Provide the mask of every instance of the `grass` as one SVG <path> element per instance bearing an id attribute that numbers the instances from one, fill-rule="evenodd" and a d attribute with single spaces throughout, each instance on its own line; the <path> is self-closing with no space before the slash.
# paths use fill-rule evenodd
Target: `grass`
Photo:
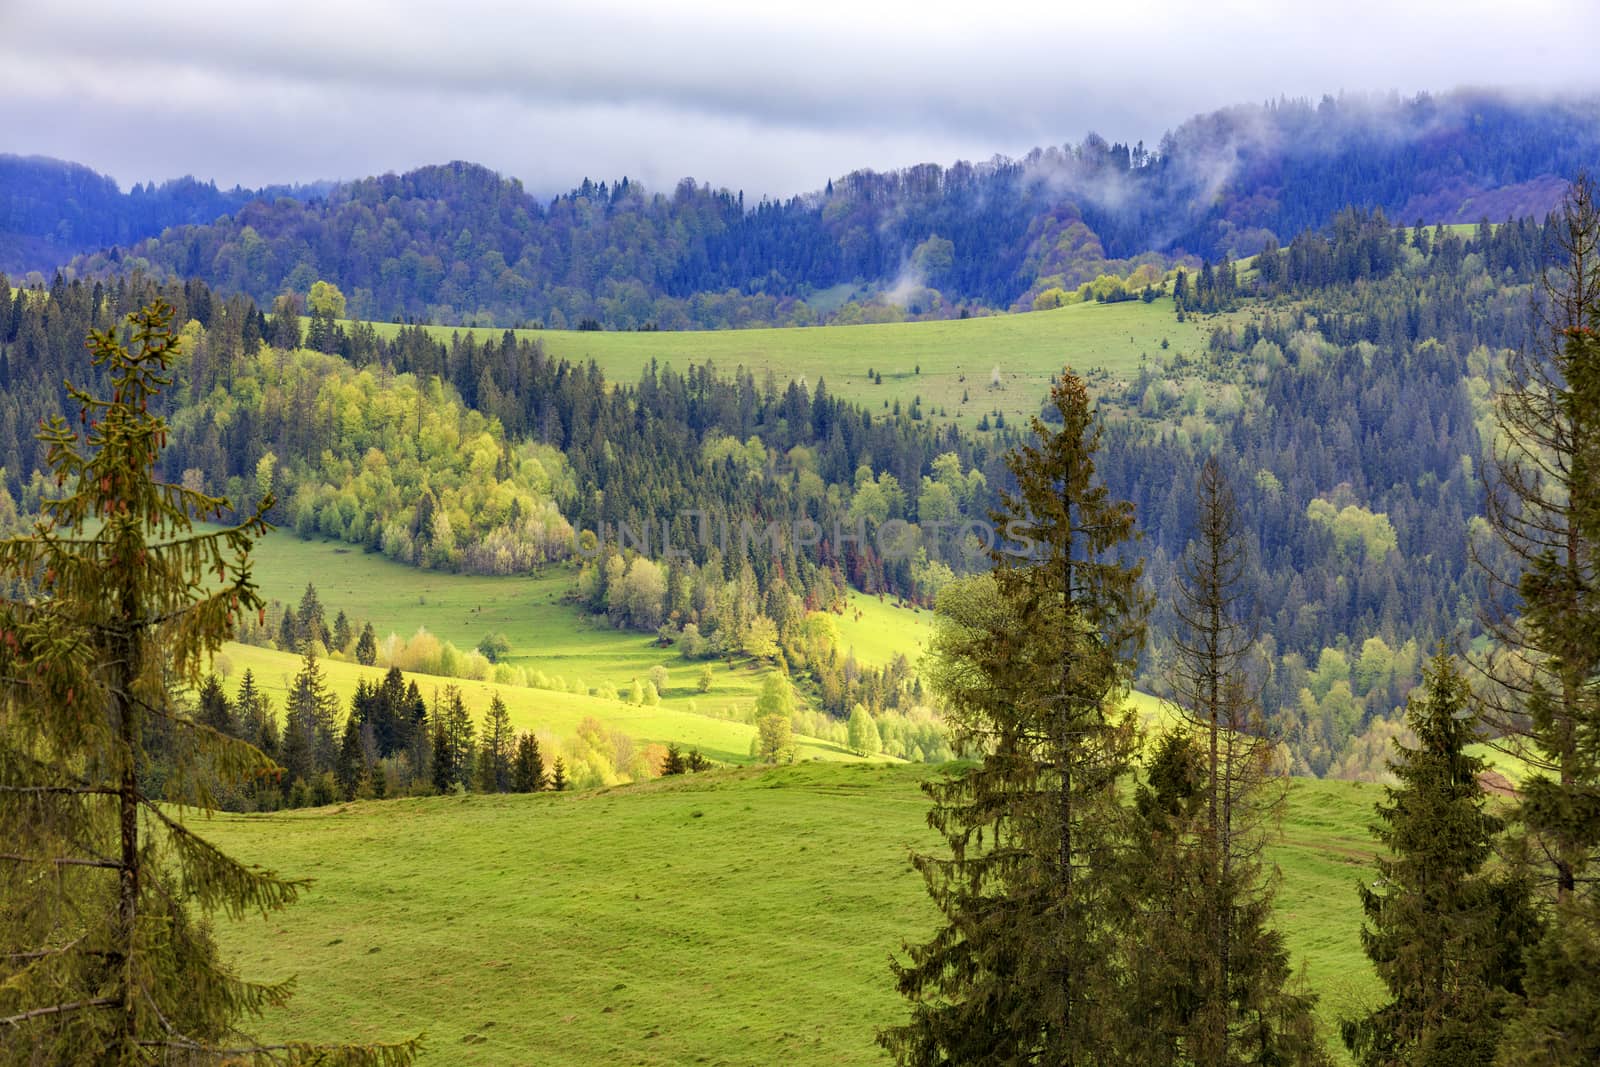
<path id="1" fill-rule="evenodd" d="M 657 707 L 640 707 L 583 695 L 414 675 L 425 696 L 445 684 L 459 685 L 468 706 L 480 719 L 494 691 L 501 693 L 517 729 L 545 730 L 564 738 L 591 715 L 643 742 L 677 742 L 721 761 L 745 762 L 754 729 L 743 721 L 770 669 L 750 661 L 708 661 L 714 678 L 709 693 L 696 691 L 702 663 L 685 660 L 674 649 L 658 647 L 652 635 L 619 630 L 589 620 L 563 597 L 574 580 L 570 567 L 531 577 L 481 577 L 417 570 L 333 541 L 305 541 L 281 532 L 264 537 L 253 551 L 255 577 L 265 597 L 294 605 L 310 581 L 330 616 L 342 609 L 354 620 L 371 620 L 381 638 L 391 632 L 410 637 L 420 626 L 466 650 L 490 632 L 504 632 L 512 648 L 506 661 L 589 687 L 608 684 L 625 693 L 633 678 L 644 679 L 653 665 L 666 665 L 670 681 Z M 849 610 L 838 619 L 842 643 L 864 664 L 885 664 L 897 653 L 916 661 L 931 624 L 931 615 L 852 593 Z M 234 681 L 248 668 L 279 705 L 301 662 L 296 655 L 234 643 L 225 650 Z M 343 660 L 323 661 L 331 685 L 346 705 L 359 679 L 383 673 Z M 822 739 L 800 738 L 800 758 L 853 759 L 850 754 Z"/>
<path id="2" fill-rule="evenodd" d="M 1147 304 L 1140 301 L 1077 304 L 1054 310 L 959 320 L 800 328 L 652 332 L 518 331 L 518 335 L 540 340 L 550 355 L 580 363 L 594 361 L 610 381 L 630 383 L 654 360 L 682 371 L 691 364 L 711 362 L 725 372 L 742 365 L 761 379 L 770 370 L 780 383 L 802 378 L 812 387 L 823 377 L 831 393 L 880 411 L 898 401 L 906 411 L 918 395 L 929 419 L 943 406 L 952 422 L 973 430 L 985 413 L 1002 412 L 1008 421 L 1037 414 L 1051 377 L 1068 364 L 1081 374 L 1095 368 L 1124 379 L 1136 374 L 1142 357 L 1155 366 L 1162 356 L 1202 353 L 1211 327 L 1196 318 L 1177 323 L 1170 297 Z M 430 327 L 442 340 L 457 332 L 497 338 L 505 331 L 492 328 Z M 380 335 L 393 336 L 399 326 L 376 322 Z M 991 388 L 991 373 L 999 367 L 1001 387 Z M 882 375 L 882 385 L 867 379 L 869 369 Z"/>
<path id="3" fill-rule="evenodd" d="M 267 919 L 221 924 L 222 941 L 247 976 L 299 978 L 299 994 L 264 1025 L 264 1037 L 377 1038 L 428 1032 L 427 1064 L 753 1063 L 822 1064 L 877 1062 L 874 1031 L 905 1017 L 886 962 L 903 940 L 927 937 L 938 918 L 906 853 L 935 846 L 918 783 L 936 768 L 812 763 L 783 768 L 733 770 L 590 793 L 517 797 L 475 796 L 363 803 L 269 815 L 213 817 L 204 830 L 237 856 L 316 881 L 299 905 Z M 1296 964 L 1304 962 L 1326 1023 L 1373 1000 L 1379 989 L 1360 951 L 1355 887 L 1371 845 L 1363 828 L 1375 790 L 1348 782 L 1294 781 L 1281 843 L 1270 856 L 1284 868 L 1278 914 Z"/>
<path id="4" fill-rule="evenodd" d="M 573 734 L 584 719 L 593 717 L 641 742 L 678 743 L 685 751 L 694 746 L 713 760 L 735 763 L 749 762 L 749 748 L 756 729 L 750 724 L 686 710 L 691 697 L 669 690 L 669 697 L 657 706 L 641 706 L 590 696 L 409 673 L 426 699 L 446 685 L 457 685 L 468 709 L 480 723 L 495 692 L 505 701 L 514 730 L 544 732 L 563 739 Z M 247 668 L 280 710 L 290 682 L 303 662 L 294 654 L 232 643 L 224 648 L 232 667 L 231 689 Z M 332 659 L 320 661 L 331 689 L 346 709 L 358 683 L 363 677 L 370 682 L 381 680 L 385 670 Z M 798 759 L 854 760 L 859 757 L 821 738 L 795 737 Z M 718 664 L 713 694 L 729 680 L 740 685 L 739 672 L 752 673 L 740 666 L 730 670 Z M 679 686 L 688 686 L 687 672 L 680 672 Z"/>

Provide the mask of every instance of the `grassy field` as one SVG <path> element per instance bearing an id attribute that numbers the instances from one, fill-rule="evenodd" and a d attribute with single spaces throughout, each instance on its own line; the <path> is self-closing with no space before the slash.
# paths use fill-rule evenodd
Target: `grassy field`
<path id="1" fill-rule="evenodd" d="M 273 815 L 215 817 L 204 828 L 234 854 L 316 882 L 299 905 L 265 920 L 220 924 L 223 943 L 249 976 L 299 976 L 299 992 L 290 1007 L 267 1020 L 265 1036 L 378 1038 L 428 1032 L 427 1064 L 829 1064 L 879 1062 L 873 1032 L 904 1016 L 886 965 L 902 940 L 926 937 L 938 919 L 906 854 L 934 845 L 917 782 L 938 770 L 914 766 L 811 764 L 775 769 L 745 769 L 580 794 L 447 798 L 362 803 Z M 1379 991 L 1360 951 L 1354 888 L 1370 847 L 1364 826 L 1375 790 L 1347 783 L 1295 781 L 1275 860 L 1284 868 L 1278 911 L 1296 962 L 1304 961 L 1328 1023 L 1368 1002 Z"/>
<path id="2" fill-rule="evenodd" d="M 897 401 L 907 410 L 920 395 L 925 415 L 935 419 L 940 408 L 959 425 L 973 430 L 985 413 L 1002 412 L 1008 421 L 1037 413 L 1051 376 L 1069 364 L 1081 373 L 1095 368 L 1123 378 L 1136 374 L 1142 357 L 1156 365 L 1161 357 L 1203 350 L 1211 325 L 1195 318 L 1177 323 L 1170 297 L 1148 303 L 1078 304 L 1055 310 L 959 320 L 866 325 L 712 331 L 629 332 L 519 331 L 520 335 L 540 340 L 550 355 L 582 363 L 593 360 L 610 381 L 633 382 L 652 359 L 682 370 L 691 364 L 711 362 L 726 372 L 743 365 L 761 378 L 770 370 L 780 382 L 802 378 L 811 386 L 824 376 L 830 392 L 878 410 Z M 487 328 L 432 327 L 443 340 L 457 332 L 497 338 L 505 331 Z M 400 327 L 376 322 L 379 333 L 392 336 Z M 881 386 L 868 379 L 869 369 L 883 376 Z M 1000 371 L 1000 387 L 990 385 L 995 368 Z"/>
<path id="3" fill-rule="evenodd" d="M 755 673 L 740 665 L 730 670 L 718 664 L 711 695 L 690 695 L 691 674 L 683 670 L 661 705 L 639 706 L 592 696 L 415 674 L 405 676 L 416 682 L 425 698 L 447 685 L 456 685 L 475 720 L 481 722 L 495 692 L 502 697 L 515 730 L 547 733 L 557 738 L 570 737 L 585 718 L 593 717 L 641 742 L 678 743 L 685 751 L 694 746 L 713 760 L 737 763 L 750 762 L 749 748 L 756 729 L 747 723 L 686 710 L 691 698 L 702 708 L 722 701 L 746 705 L 754 702 L 754 692 L 745 676 Z M 291 681 L 303 662 L 295 654 L 231 643 L 224 650 L 233 672 L 227 688 L 233 689 L 247 668 L 280 710 Z M 344 661 L 322 660 L 322 664 L 329 686 L 346 709 L 360 679 L 372 682 L 381 680 L 385 670 Z M 853 760 L 859 758 L 838 745 L 817 738 L 795 737 L 798 759 Z M 739 697 L 727 697 L 718 691 L 736 687 Z"/>
<path id="4" fill-rule="evenodd" d="M 281 532 L 262 538 L 253 553 L 256 579 L 265 597 L 288 604 L 297 602 L 307 582 L 314 584 L 329 616 L 342 609 L 353 619 L 371 621 L 380 638 L 392 632 L 408 637 L 421 626 L 465 651 L 490 632 L 504 632 L 512 649 L 506 661 L 590 688 L 604 684 L 623 690 L 659 663 L 669 669 L 669 684 L 658 707 L 644 707 L 567 693 L 415 675 L 424 695 L 445 684 L 459 684 L 468 707 L 480 718 L 494 690 L 502 693 L 517 729 L 545 730 L 564 738 L 588 715 L 641 740 L 696 746 L 715 760 L 745 761 L 754 729 L 740 720 L 755 700 L 768 669 L 748 661 L 712 661 L 713 687 L 704 695 L 695 688 L 701 666 L 655 644 L 654 637 L 588 621 L 576 607 L 561 600 L 574 578 L 571 569 L 558 569 L 537 577 L 477 577 L 419 570 L 332 541 L 305 541 Z M 848 609 L 838 620 L 842 645 L 864 664 L 883 664 L 899 653 L 916 662 L 931 624 L 931 615 L 854 593 Z M 301 662 L 296 655 L 235 643 L 225 650 L 234 683 L 249 668 L 278 705 Z M 323 663 L 335 690 L 346 703 L 359 680 L 382 672 L 331 658 Z M 854 758 L 826 740 L 801 739 L 800 758 Z"/>

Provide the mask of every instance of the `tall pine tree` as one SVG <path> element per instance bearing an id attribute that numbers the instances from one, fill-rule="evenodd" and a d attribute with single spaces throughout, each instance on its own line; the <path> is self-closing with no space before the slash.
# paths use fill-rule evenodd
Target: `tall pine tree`
<path id="1" fill-rule="evenodd" d="M 908 947 L 909 962 L 894 964 L 898 988 L 912 1003 L 911 1021 L 879 1035 L 901 1063 L 1103 1063 L 1123 1059 L 1131 1037 L 1123 1019 L 1117 926 L 1124 909 L 1118 888 L 1127 820 L 1117 783 L 1128 771 L 1135 737 L 1130 718 L 1119 714 L 1135 656 L 1143 641 L 1146 604 L 1138 585 L 1141 567 L 1124 558 L 1136 533 L 1131 505 L 1111 499 L 1094 472 L 1100 430 L 1083 382 L 1068 370 L 1051 391 L 1054 428 L 1035 417 L 1032 441 L 1007 458 L 1018 487 L 994 517 L 1013 543 L 995 548 L 993 576 L 956 582 L 941 593 L 931 675 L 946 704 L 953 742 L 981 759 L 972 770 L 925 787 L 933 801 L 929 824 L 943 836 L 950 854 L 913 857 L 947 923 L 928 943 Z"/>
<path id="2" fill-rule="evenodd" d="M 1208 1064 L 1319 1063 L 1327 1059 L 1311 1011 L 1314 999 L 1290 987 L 1291 969 L 1281 933 L 1271 927 L 1273 883 L 1262 861 L 1269 826 L 1284 795 L 1272 774 L 1273 750 L 1250 671 L 1257 640 L 1248 588 L 1248 555 L 1234 495 L 1217 458 L 1209 457 L 1198 479 L 1196 533 L 1177 569 L 1171 680 L 1177 717 L 1186 725 L 1158 745 L 1139 798 L 1143 863 L 1131 865 L 1138 878 L 1129 895 L 1141 904 L 1136 936 L 1162 949 L 1136 955 L 1136 1017 L 1152 1044 L 1145 1059 Z"/>
<path id="3" fill-rule="evenodd" d="M 1452 656 L 1442 646 L 1425 671 L 1423 691 L 1407 705 L 1407 723 L 1418 739 L 1415 749 L 1396 741 L 1396 758 L 1388 764 L 1400 785 L 1386 788 L 1374 831 L 1386 851 L 1377 861 L 1378 880 L 1358 890 L 1366 920 L 1362 943 L 1392 999 L 1363 1018 L 1342 1024 L 1342 1038 L 1364 1067 L 1445 1067 L 1492 1062 L 1502 1022 L 1521 989 L 1522 951 L 1538 934 L 1526 884 L 1517 874 L 1488 869 L 1502 821 L 1489 811 L 1478 777 L 1487 765 L 1466 751 L 1477 735 L 1469 688 Z"/>
<path id="4" fill-rule="evenodd" d="M 156 477 L 168 424 L 152 410 L 180 351 L 171 308 L 157 303 L 130 317 L 126 344 L 115 330 L 90 334 L 94 361 L 110 382 L 109 398 L 69 386 L 84 437 L 54 417 L 41 435 L 63 496 L 48 502 L 32 535 L 0 542 L 0 574 L 29 588 L 27 597 L 0 601 L 0 1012 L 0 1058 L 9 1062 L 120 1065 L 238 1060 L 397 1065 L 412 1061 L 416 1045 L 318 1048 L 302 1043 L 264 1047 L 239 1032 L 241 1023 L 288 998 L 289 986 L 245 983 L 223 964 L 196 912 L 270 912 L 293 901 L 300 885 L 230 859 L 183 820 L 184 806 L 213 809 L 218 790 L 273 770 L 258 749 L 194 720 L 173 697 L 172 685 L 198 686 L 207 661 L 233 633 L 241 613 L 262 607 L 250 574 L 249 548 L 266 528 L 259 509 L 237 526 L 196 534 L 193 518 L 219 519 L 226 503 Z M 161 739 L 165 774 L 155 775 L 151 739 Z"/>
<path id="5" fill-rule="evenodd" d="M 1522 784 L 1518 813 L 1527 833 L 1526 857 L 1549 912 L 1545 940 L 1529 954 L 1526 1011 L 1509 1028 L 1505 1053 L 1510 1062 L 1550 1064 L 1600 1060 L 1600 1030 L 1591 1022 L 1600 1011 L 1600 203 L 1592 180 L 1582 177 L 1571 186 L 1554 230 L 1560 247 L 1545 280 L 1540 337 L 1509 354 L 1504 382 L 1496 398 L 1500 434 L 1486 514 L 1518 569 L 1514 574 L 1490 574 L 1503 595 L 1492 599 L 1486 623 L 1496 639 L 1490 662 L 1489 720 L 1505 744 L 1535 770 Z"/>

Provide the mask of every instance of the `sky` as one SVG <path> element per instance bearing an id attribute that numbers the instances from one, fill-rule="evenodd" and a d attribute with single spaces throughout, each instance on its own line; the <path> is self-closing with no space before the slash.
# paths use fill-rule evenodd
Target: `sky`
<path id="1" fill-rule="evenodd" d="M 1056 0 L 1048 4 L 883 0 L 589 1 L 560 6 L 510 1 L 177 0 L 158 4 L 130 0 L 0 1 L 0 152 L 47 155 L 88 164 L 124 185 L 191 174 L 227 186 L 351 178 L 459 159 L 485 164 L 543 194 L 623 174 L 665 191 L 687 175 L 757 197 L 807 192 L 850 170 L 1023 154 L 1032 146 L 1078 142 L 1087 133 L 1151 146 L 1187 117 L 1232 104 L 1350 92 L 1439 92 L 1466 86 L 1536 93 L 1600 91 L 1591 32 L 1596 0 L 1449 1 L 1145 0 L 1137 4 Z"/>

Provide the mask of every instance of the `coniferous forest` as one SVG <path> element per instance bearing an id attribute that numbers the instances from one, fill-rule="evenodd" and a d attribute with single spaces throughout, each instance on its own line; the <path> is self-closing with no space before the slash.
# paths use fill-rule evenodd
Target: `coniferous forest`
<path id="1" fill-rule="evenodd" d="M 377 841 L 439 817 L 452 827 L 374 877 L 408 883 L 501 817 L 534 836 L 436 880 L 460 894 L 403 922 L 527 922 L 515 885 L 580 817 L 615 830 L 627 860 L 605 869 L 608 828 L 557 872 L 575 900 L 630 894 L 623 920 L 654 952 L 598 1001 L 671 972 L 674 957 L 749 957 L 873 992 L 842 1053 L 820 1037 L 801 1057 L 927 1064 L 1570 1064 L 1600 1062 L 1600 221 L 1595 102 L 1456 93 L 1277 101 L 1191 117 L 1153 146 L 1085 140 L 986 162 L 847 173 L 810 194 L 761 199 L 686 179 L 668 193 L 622 176 L 549 195 L 469 162 L 254 190 L 186 179 L 130 189 L 75 163 L 0 155 L 0 951 L 0 1063 L 437 1064 L 482 1045 L 489 1062 L 678 1062 L 698 1044 L 639 1054 L 666 1024 L 605 1048 L 493 1035 L 471 993 L 448 1009 L 486 1022 L 441 1043 L 425 1006 L 382 1011 L 356 971 L 367 965 L 421 975 L 439 946 L 328 967 L 291 944 L 296 899 L 353 908 L 340 886 Z M 817 885 L 803 802 L 858 795 L 856 772 L 898 777 L 868 836 L 894 854 L 855 886 Z M 722 805 L 741 805 L 776 895 L 704 920 L 670 910 L 724 890 L 675 880 Z M 1333 850 L 1342 918 L 1314 931 L 1288 850 L 1311 782 L 1360 803 L 1362 843 Z M 795 346 L 870 328 L 872 355 L 809 374 L 704 357 L 700 331 L 761 327 Z M 998 320 L 1060 323 L 1059 344 L 1015 418 L 1021 364 L 976 331 L 957 371 L 935 362 L 933 334 Z M 361 818 L 374 826 L 313 885 L 273 855 Z M 846 941 L 871 950 L 863 981 L 827 936 L 773 935 L 776 911 L 856 920 Z M 590 974 L 582 903 L 533 948 L 563 974 Z M 305 957 L 322 1013 L 262 963 Z M 705 1044 L 724 1062 L 763 1062 L 794 1050 L 778 1046 Z M 233 931 L 249 915 L 287 938 L 269 949 Z M 578 349 L 627 332 L 643 347 Z M 738 1033 L 770 1022 L 733 1011 Z"/>

